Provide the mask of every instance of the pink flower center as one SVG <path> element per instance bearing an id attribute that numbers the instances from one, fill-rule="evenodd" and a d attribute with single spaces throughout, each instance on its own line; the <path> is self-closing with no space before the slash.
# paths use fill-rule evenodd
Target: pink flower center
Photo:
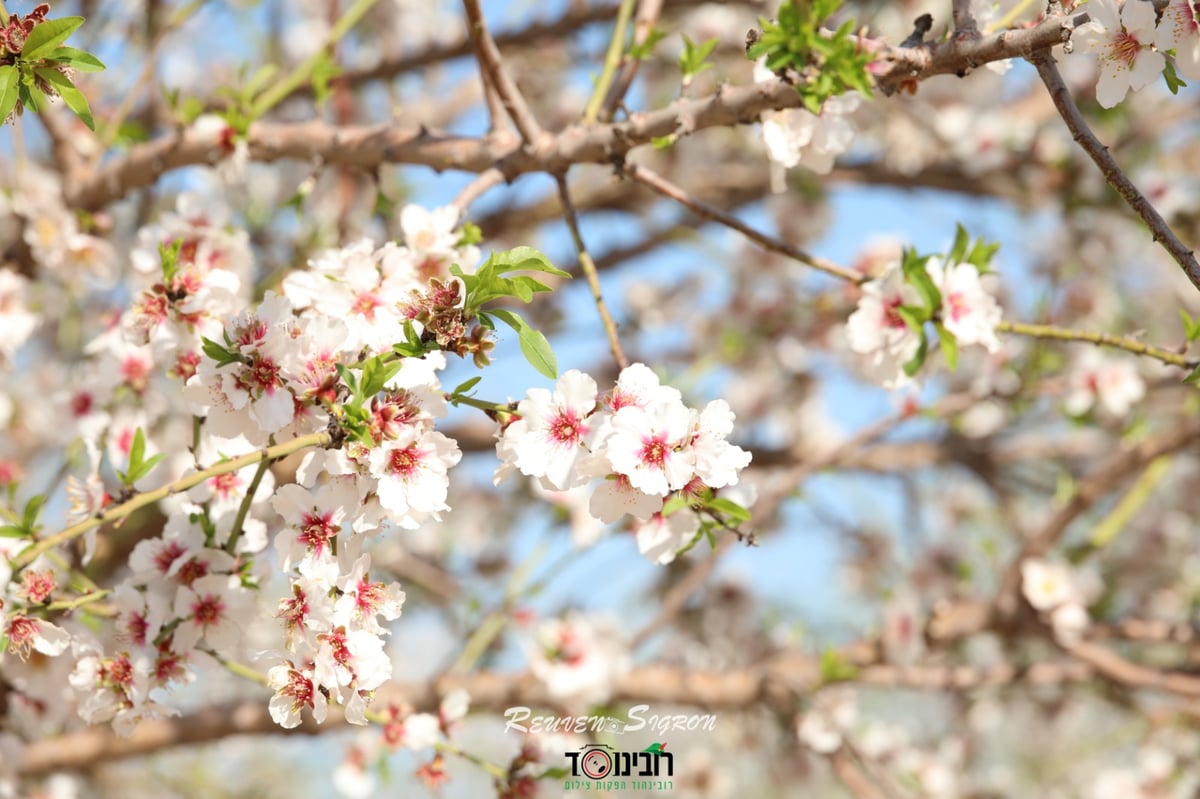
<path id="1" fill-rule="evenodd" d="M 196 624 L 205 628 L 219 624 L 225 610 L 225 606 L 219 595 L 207 594 L 198 598 L 192 606 L 193 617 Z"/>
<path id="2" fill-rule="evenodd" d="M 9 645 L 9 652 L 15 654 L 24 660 L 30 653 L 35 639 L 39 631 L 38 622 L 34 619 L 23 616 L 15 616 L 10 622 L 8 631 Z"/>
<path id="3" fill-rule="evenodd" d="M 664 433 L 652 438 L 643 440 L 640 456 L 642 463 L 659 470 L 663 469 L 670 450 Z"/>
<path id="4" fill-rule="evenodd" d="M 346 636 L 346 632 L 344 627 L 338 627 L 337 629 L 329 633 L 319 636 L 319 640 L 323 641 L 330 646 L 331 654 L 335 662 L 340 665 L 348 667 L 351 656 L 347 643 Z"/>
<path id="5" fill-rule="evenodd" d="M 79 417 L 87 415 L 90 411 L 93 405 L 93 398 L 91 394 L 87 392 L 80 392 L 73 397 L 70 402 L 71 410 L 74 416 Z"/>
<path id="6" fill-rule="evenodd" d="M 171 541 L 164 544 L 164 545 L 154 557 L 154 563 L 157 569 L 164 574 L 166 574 L 176 559 L 186 554 L 187 550 L 183 545 L 175 541 Z"/>
<path id="7" fill-rule="evenodd" d="M 41 604 L 47 600 L 56 586 L 56 581 L 53 571 L 48 570 L 41 572 L 31 571 L 25 573 L 23 581 L 22 594 L 30 604 Z"/>
<path id="8" fill-rule="evenodd" d="M 421 453 L 414 444 L 405 448 L 392 450 L 389 459 L 389 466 L 391 473 L 399 475 L 406 480 L 414 475 L 420 465 Z"/>
<path id="9" fill-rule="evenodd" d="M 100 678 L 111 686 L 132 687 L 134 675 L 132 664 L 126 655 L 121 654 L 104 662 L 100 669 Z"/>
<path id="10" fill-rule="evenodd" d="M 298 671 L 290 670 L 288 677 L 288 683 L 280 692 L 291 698 L 296 708 L 305 706 L 313 707 L 314 703 L 313 686 L 311 681 Z"/>
<path id="11" fill-rule="evenodd" d="M 550 438 L 556 443 L 562 445 L 574 445 L 578 443 L 586 429 L 581 423 L 576 413 L 572 410 L 564 410 L 558 412 L 552 419 L 549 425 Z"/>
<path id="12" fill-rule="evenodd" d="M 128 640 L 135 645 L 142 646 L 146 645 L 146 638 L 149 627 L 148 621 L 144 615 L 135 612 L 131 612 L 125 624 L 125 630 Z"/>
<path id="13" fill-rule="evenodd" d="M 175 577 L 183 584 L 190 587 L 196 580 L 208 575 L 208 564 L 204 561 L 197 558 L 192 558 L 180 568 Z"/>
<path id="14" fill-rule="evenodd" d="M 360 315 L 369 320 L 374 320 L 375 310 L 381 306 L 382 302 L 374 295 L 368 292 L 362 292 L 357 295 L 354 303 L 351 309 L 353 313 Z"/>
<path id="15" fill-rule="evenodd" d="M 958 322 L 968 315 L 970 309 L 961 292 L 952 292 L 946 296 L 945 301 L 949 311 L 949 316 L 952 321 Z"/>
<path id="16" fill-rule="evenodd" d="M 313 512 L 305 513 L 301 518 L 300 533 L 297 540 L 308 549 L 319 556 L 323 554 L 330 540 L 338 534 L 339 528 L 332 523 L 333 512 L 329 511 L 320 515 Z"/>
<path id="17" fill-rule="evenodd" d="M 883 307 L 885 325 L 889 328 L 894 329 L 902 329 L 908 326 L 900 315 L 898 310 L 903 304 L 902 300 L 898 295 L 885 300 Z"/>
<path id="18" fill-rule="evenodd" d="M 222 499 L 228 500 L 233 493 L 240 487 L 242 482 L 239 476 L 233 472 L 218 475 L 210 479 L 209 484 L 213 492 Z"/>
<path id="19" fill-rule="evenodd" d="M 1110 57 L 1131 66 L 1135 62 L 1143 44 L 1132 34 L 1125 30 L 1123 30 L 1114 36 L 1110 49 Z"/>
<path id="20" fill-rule="evenodd" d="M 356 588 L 356 606 L 363 616 L 374 614 L 377 610 L 387 599 L 386 590 L 383 583 L 369 581 L 362 578 Z"/>

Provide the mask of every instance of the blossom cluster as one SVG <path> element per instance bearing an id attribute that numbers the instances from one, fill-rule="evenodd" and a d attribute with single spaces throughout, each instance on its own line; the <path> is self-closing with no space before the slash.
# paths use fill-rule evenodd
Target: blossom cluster
<path id="1" fill-rule="evenodd" d="M 613 389 L 601 397 L 595 380 L 576 370 L 567 371 L 552 390 L 532 388 L 516 407 L 517 418 L 505 427 L 496 446 L 502 462 L 494 477 L 497 483 L 515 471 L 538 479 L 546 490 L 564 491 L 594 484 L 588 508 L 590 515 L 608 524 L 627 516 L 649 524 L 638 537 L 643 551 L 659 562 L 668 562 L 701 531 L 702 516 L 686 502 L 675 508 L 669 501 L 672 496 L 703 499 L 721 488 L 737 485 L 739 472 L 749 464 L 750 454 L 726 440 L 733 428 L 733 414 L 725 400 L 713 400 L 701 410 L 686 407 L 678 390 L 661 384 L 657 376 L 644 364 L 632 364 L 621 372 Z"/>
<path id="2" fill-rule="evenodd" d="M 1173 65 L 1180 75 L 1190 79 L 1200 79 L 1200 17 L 1197 12 L 1197 4 L 1188 0 L 1171 0 L 1160 16 L 1151 0 L 1128 0 L 1123 5 L 1114 0 L 1089 0 L 1086 8 L 1090 20 L 1073 32 L 1072 41 L 1080 51 L 1096 55 L 1099 60 L 1100 72 L 1097 88 L 1097 100 L 1103 108 L 1112 108 L 1123 100 L 1130 90 L 1137 91 L 1153 83 L 1167 66 L 1166 53 L 1173 53 Z"/>
<path id="3" fill-rule="evenodd" d="M 387 623 L 400 617 L 406 593 L 374 567 L 374 544 L 390 527 L 410 530 L 440 522 L 448 507 L 449 472 L 463 457 L 456 443 L 434 427 L 456 395 L 443 392 L 439 377 L 451 352 L 484 367 L 491 346 L 481 297 L 510 285 L 529 292 L 549 290 L 530 278 L 502 278 L 503 272 L 524 269 L 560 274 L 527 247 L 476 269 L 480 254 L 452 208 L 405 207 L 397 218 L 404 238 L 380 246 L 366 239 L 318 253 L 253 302 L 255 269 L 247 232 L 231 227 L 227 209 L 186 193 L 154 223 L 142 229 L 128 259 L 133 267 L 128 306 L 95 331 L 71 388 L 54 396 L 48 410 L 62 417 L 47 428 L 64 445 L 82 441 L 84 473 L 69 475 L 70 523 L 83 522 L 143 491 L 186 483 L 158 503 L 166 519 L 160 534 L 136 543 L 124 575 L 106 597 L 112 607 L 110 635 L 54 615 L 74 574 L 43 554 L 24 564 L 25 532 L 0 540 L 4 614 L 5 672 L 26 696 L 60 708 L 52 680 L 26 681 L 18 676 L 33 651 L 59 662 L 82 720 L 129 732 L 142 717 L 178 714 L 166 698 L 208 665 L 239 663 L 253 650 L 271 689 L 270 715 L 282 727 L 297 727 L 306 715 L 321 723 L 334 703 L 352 723 L 367 723 L 369 701 L 392 676 Z M 595 381 L 577 370 L 564 373 L 553 392 L 536 388 L 507 412 L 499 446 L 503 471 L 536 475 L 548 490 L 568 490 L 597 481 L 590 511 L 606 523 L 629 514 L 643 525 L 638 539 L 648 556 L 665 563 L 696 537 L 718 490 L 735 484 L 750 455 L 727 441 L 734 415 L 722 400 L 694 410 L 641 363 L 624 370 L 611 393 L 600 399 Z M 607 695 L 628 658 L 605 629 L 578 618 L 539 631 L 530 650 L 531 667 L 556 696 L 599 700 Z M 89 243 L 54 226 L 58 208 L 50 201 L 29 205 L 31 246 L 47 263 L 72 263 Z M 389 708 L 395 739 L 415 748 L 462 713 L 450 708 L 443 719 Z M 311 440 L 291 482 L 277 486 L 271 448 Z M 32 329 L 32 315 L 13 309 L 7 316 L 17 347 Z M 84 563 L 97 547 L 94 526 L 85 538 Z M 14 274 L 3 289 L 19 296 L 23 280 Z M 67 719 L 40 712 L 45 725 L 62 727 Z M 97 262 L 111 266 L 119 257 L 108 251 Z"/>
<path id="4" fill-rule="evenodd" d="M 996 330 L 1001 318 L 1001 309 L 982 283 L 979 269 L 975 264 L 930 257 L 921 268 L 918 281 L 897 261 L 885 265 L 880 276 L 864 283 L 857 308 L 848 319 L 846 331 L 851 350 L 867 356 L 870 375 L 891 389 L 902 387 L 910 381 L 925 347 L 922 315 L 938 324 L 939 334 L 945 333 L 956 346 L 979 345 L 991 353 L 1000 348 Z M 934 289 L 933 302 L 929 303 L 930 292 L 921 293 L 919 279 Z M 942 335 L 943 348 L 950 342 Z M 924 303 L 922 313 L 914 316 Z"/>

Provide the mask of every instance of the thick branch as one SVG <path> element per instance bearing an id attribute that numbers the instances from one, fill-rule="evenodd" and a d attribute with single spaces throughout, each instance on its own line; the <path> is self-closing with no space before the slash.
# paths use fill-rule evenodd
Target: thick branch
<path id="1" fill-rule="evenodd" d="M 1035 66 L 1055 105 L 1074 138 L 1102 172 L 1109 184 L 1142 219 L 1150 228 L 1153 240 L 1161 245 L 1180 266 L 1194 286 L 1200 289 L 1200 268 L 1193 251 L 1179 240 L 1161 215 L 1122 171 L 1107 149 L 1091 131 L 1074 101 L 1049 52 L 1044 51 L 1033 54 L 1029 59 Z"/>
<path id="2" fill-rule="evenodd" d="M 177 718 L 144 721 L 130 738 L 119 738 L 110 729 L 97 727 L 33 743 L 24 752 L 19 773 L 30 776 L 144 755 L 170 747 L 203 743 L 241 734 L 288 733 L 272 722 L 265 699 L 215 706 Z M 763 703 L 789 711 L 794 708 L 797 693 L 811 691 L 821 683 L 820 657 L 790 654 L 753 669 L 708 671 L 647 666 L 633 671 L 619 683 L 612 702 L 617 705 L 641 703 L 696 706 L 708 712 L 735 711 Z M 1037 684 L 1087 681 L 1093 670 L 1078 662 L 1046 662 L 1023 669 L 1006 663 L 987 667 L 870 665 L 861 669 L 855 679 L 858 683 L 934 690 L 961 690 L 1026 681 Z M 472 711 L 498 712 L 510 707 L 559 708 L 541 683 L 530 675 L 483 672 L 464 676 L 448 676 L 436 682 L 386 686 L 376 693 L 376 705 L 406 704 L 416 711 L 435 711 L 442 697 L 458 687 L 470 693 Z M 342 720 L 334 713 L 323 727 L 308 720 L 290 733 L 312 734 L 341 728 Z"/>

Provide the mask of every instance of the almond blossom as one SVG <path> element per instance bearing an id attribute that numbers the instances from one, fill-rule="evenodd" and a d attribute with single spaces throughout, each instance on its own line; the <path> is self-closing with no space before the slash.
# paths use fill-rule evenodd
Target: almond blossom
<path id="1" fill-rule="evenodd" d="M 543 478 L 549 489 L 566 490 L 580 484 L 581 480 L 574 467 L 579 459 L 588 452 L 586 447 L 594 423 L 587 420 L 596 408 L 597 386 L 592 378 L 574 369 L 562 374 L 553 393 L 544 389 L 532 388 L 516 408 L 520 418 L 509 426 L 504 435 L 512 442 L 514 463 L 524 475 Z"/>
<path id="2" fill-rule="evenodd" d="M 1068 392 L 1064 402 L 1066 411 L 1073 416 L 1083 415 L 1096 406 L 1113 417 L 1120 418 L 1126 416 L 1134 404 L 1145 396 L 1145 384 L 1138 372 L 1135 364 L 1131 358 L 1107 355 L 1098 349 L 1086 349 L 1071 368 L 1068 377 Z"/>
<path id="3" fill-rule="evenodd" d="M 996 352 L 1000 345 L 995 330 L 1001 319 L 1001 311 L 995 300 L 982 285 L 979 271 L 973 264 L 961 263 L 950 266 L 944 264 L 940 258 L 930 258 L 926 266 L 928 273 L 942 295 L 941 320 L 947 331 L 952 334 L 960 345 L 980 344 L 990 352 Z"/>
<path id="4" fill-rule="evenodd" d="M 1194 0 L 1172 0 L 1162 12 L 1162 17 L 1158 24 L 1155 45 L 1159 51 L 1175 50 L 1174 62 L 1179 75 L 1192 80 L 1200 80 L 1200 20 L 1198 16 L 1200 5 Z"/>
<path id="5" fill-rule="evenodd" d="M 545 685 L 550 695 L 556 699 L 585 705 L 603 702 L 611 695 L 616 683 L 628 670 L 630 666 L 622 632 L 615 620 L 601 616 L 589 616 L 572 612 L 561 619 L 550 619 L 538 625 L 532 638 L 524 642 L 531 670 Z"/>
<path id="6" fill-rule="evenodd" d="M 847 320 L 846 333 L 852 351 L 870 356 L 868 362 L 872 375 L 878 377 L 886 388 L 898 388 L 910 381 L 902 369 L 916 354 L 920 346 L 920 334 L 911 328 L 899 314 L 898 309 L 903 305 L 917 305 L 921 301 L 916 289 L 906 283 L 898 263 L 893 263 L 880 278 L 864 283 L 857 309 Z"/>
<path id="7" fill-rule="evenodd" d="M 1121 6 L 1114 0 L 1089 0 L 1087 7 L 1090 21 L 1073 31 L 1072 41 L 1085 52 L 1096 54 L 1099 59 L 1100 78 L 1097 87 L 1097 100 L 1102 107 L 1111 108 L 1123 100 L 1130 90 L 1137 91 L 1156 81 L 1165 66 L 1164 56 L 1152 48 L 1160 34 L 1156 30 L 1157 11 L 1149 0 L 1128 0 Z"/>
<path id="8" fill-rule="evenodd" d="M 770 160 L 786 169 L 801 165 L 819 174 L 826 174 L 831 171 L 836 157 L 849 149 L 855 135 L 854 128 L 846 118 L 859 107 L 863 98 L 855 91 L 826 100 L 819 115 L 802 108 L 765 112 L 762 119 L 763 137 Z M 775 80 L 775 76 L 760 60 L 755 67 L 755 82 Z"/>

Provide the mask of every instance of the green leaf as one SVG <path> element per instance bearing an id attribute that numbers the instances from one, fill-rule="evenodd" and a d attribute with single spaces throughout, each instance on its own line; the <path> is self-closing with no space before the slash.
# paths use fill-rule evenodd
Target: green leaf
<path id="1" fill-rule="evenodd" d="M 49 101 L 43 92 L 32 81 L 26 82 L 23 80 L 19 86 L 20 100 L 24 107 L 36 113 L 39 113 L 49 106 Z M 32 78 L 32 73 L 27 73 L 27 77 Z"/>
<path id="2" fill-rule="evenodd" d="M 14 525 L 5 525 L 0 527 L 0 538 L 27 538 L 31 537 L 31 533 L 22 527 Z"/>
<path id="3" fill-rule="evenodd" d="M 1175 64 L 1173 58 L 1166 58 L 1163 71 L 1163 75 L 1168 89 L 1173 95 L 1177 94 L 1180 88 L 1188 86 L 1179 76 L 1176 70 Z"/>
<path id="4" fill-rule="evenodd" d="M 84 23 L 85 18 L 77 16 L 48 20 L 34 27 L 24 44 L 21 53 L 21 58 L 25 60 L 44 58 L 48 56 L 56 49 L 77 29 Z"/>
<path id="5" fill-rule="evenodd" d="M 919 330 L 920 338 L 920 344 L 917 352 L 911 360 L 902 367 L 907 376 L 912 377 L 921 369 L 927 357 L 928 351 L 928 344 L 924 329 Z"/>
<path id="6" fill-rule="evenodd" d="M 36 73 L 48 83 L 52 85 L 65 103 L 89 129 L 94 130 L 95 125 L 86 96 L 74 86 L 70 79 L 56 69 L 48 68 L 36 69 Z"/>
<path id="7" fill-rule="evenodd" d="M 1186 384 L 1200 384 L 1200 367 L 1197 367 L 1182 381 Z"/>
<path id="8" fill-rule="evenodd" d="M 545 255 L 531 246 L 519 246 L 510 250 L 492 253 L 484 267 L 491 266 L 497 275 L 513 271 L 532 271 L 541 272 L 564 278 L 572 278 L 569 273 L 555 267 Z"/>
<path id="9" fill-rule="evenodd" d="M 527 361 L 542 374 L 551 379 L 557 379 L 557 367 L 556 358 L 548 341 L 542 333 L 526 325 L 518 334 L 520 348 Z"/>
<path id="10" fill-rule="evenodd" d="M 47 60 L 68 66 L 79 72 L 86 73 L 103 71 L 107 68 L 101 61 L 92 54 L 76 48 L 63 46 L 58 48 L 45 58 Z"/>
<path id="11" fill-rule="evenodd" d="M 455 247 L 461 248 L 482 243 L 483 239 L 481 227 L 469 221 L 463 223 L 460 238 Z"/>
<path id="12" fill-rule="evenodd" d="M 156 465 L 166 458 L 166 453 L 159 453 L 140 463 L 136 468 L 131 466 L 129 471 L 125 477 L 126 484 L 131 485 L 135 483 L 150 472 Z"/>
<path id="13" fill-rule="evenodd" d="M 667 34 L 655 28 L 651 28 L 646 38 L 643 42 L 634 44 L 629 51 L 629 56 L 635 60 L 644 60 L 650 57 L 654 48 L 662 39 L 666 38 Z"/>
<path id="14" fill-rule="evenodd" d="M 218 367 L 241 361 L 242 357 L 239 354 L 232 352 L 221 345 L 205 337 L 202 340 L 202 349 L 205 355 L 216 362 Z"/>
<path id="15" fill-rule="evenodd" d="M 897 314 L 905 323 L 913 332 L 920 331 L 924 323 L 928 318 L 927 309 L 904 305 L 900 306 L 895 309 Z"/>
<path id="16" fill-rule="evenodd" d="M 941 322 L 935 324 L 935 327 L 947 365 L 950 371 L 955 371 L 957 367 L 958 357 L 958 345 L 956 339 L 953 334 L 948 331 Z"/>
<path id="17" fill-rule="evenodd" d="M 0 66 L 0 123 L 7 119 L 16 106 L 19 96 L 19 71 L 14 65 Z"/>
<path id="18" fill-rule="evenodd" d="M 953 244 L 947 256 L 947 261 L 948 265 L 954 265 L 963 262 L 970 242 L 968 233 L 960 222 L 956 226 L 956 232 Z"/>
<path id="19" fill-rule="evenodd" d="M 697 45 L 684 33 L 684 50 L 679 59 L 679 63 L 685 85 L 689 84 L 692 77 L 710 68 L 714 65 L 705 61 L 715 49 L 719 42 L 718 38 L 711 38 Z"/>
<path id="20" fill-rule="evenodd" d="M 39 514 L 47 499 L 46 495 L 36 495 L 29 500 L 23 512 L 22 520 L 22 524 L 25 530 L 31 534 L 36 530 L 35 525 Z"/>
<path id="21" fill-rule="evenodd" d="M 822 652 L 820 662 L 820 670 L 822 681 L 826 683 L 842 682 L 852 680 L 858 676 L 859 670 L 854 664 L 849 662 L 844 656 L 832 649 L 827 649 Z"/>
<path id="22" fill-rule="evenodd" d="M 751 514 L 749 510 L 729 499 L 718 497 L 709 501 L 708 505 L 709 509 L 718 512 L 724 516 L 727 521 L 732 521 L 736 523 L 748 522 L 751 518 Z"/>
<path id="23" fill-rule="evenodd" d="M 482 380 L 482 376 L 475 376 L 458 385 L 451 393 L 455 395 L 461 395 L 468 391 L 476 385 Z"/>
<path id="24" fill-rule="evenodd" d="M 143 431 L 140 427 L 136 429 L 129 454 L 129 466 L 131 472 L 135 470 L 142 464 L 145 448 L 145 439 Z"/>
<path id="25" fill-rule="evenodd" d="M 556 359 L 551 347 L 543 334 L 529 326 L 521 316 L 506 309 L 493 309 L 490 313 L 518 332 L 518 339 L 521 350 L 526 359 L 538 372 L 551 379 L 557 379 L 557 368 Z"/>
<path id="26" fill-rule="evenodd" d="M 382 360 L 382 356 L 375 356 L 364 363 L 362 371 L 361 396 L 365 398 L 369 398 L 374 396 L 383 389 L 385 384 L 403 367 L 401 362 L 397 362 L 385 364 Z"/>
<path id="27" fill-rule="evenodd" d="M 1180 309 L 1179 313 L 1183 323 L 1186 340 L 1190 342 L 1200 338 L 1200 318 L 1194 319 L 1184 310 Z"/>

